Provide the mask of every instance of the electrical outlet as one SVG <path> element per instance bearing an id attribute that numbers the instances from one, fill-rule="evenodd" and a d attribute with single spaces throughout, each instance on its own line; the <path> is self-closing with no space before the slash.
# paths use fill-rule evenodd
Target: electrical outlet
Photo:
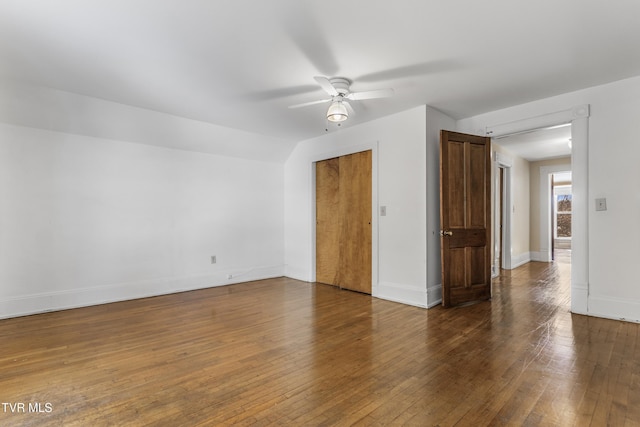
<path id="1" fill-rule="evenodd" d="M 227 279 L 232 279 L 233 275 L 232 277 L 232 274 L 228 274 L 227 277 Z"/>
<path id="2" fill-rule="evenodd" d="M 607 211 L 606 198 L 597 198 L 596 200 L 595 198 L 596 206 L 596 211 Z"/>
<path id="3" fill-rule="evenodd" d="M 212 256 L 211 257 L 211 264 L 216 264 L 217 260 L 216 256 L 214 255 Z"/>

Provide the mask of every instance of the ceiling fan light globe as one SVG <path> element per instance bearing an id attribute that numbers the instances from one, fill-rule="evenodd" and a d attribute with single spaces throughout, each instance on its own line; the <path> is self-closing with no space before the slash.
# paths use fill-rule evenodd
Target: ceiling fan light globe
<path id="1" fill-rule="evenodd" d="M 345 105 L 341 102 L 333 102 L 327 111 L 327 120 L 334 122 L 342 122 L 348 118 L 348 111 Z"/>
<path id="2" fill-rule="evenodd" d="M 337 115 L 332 115 L 327 117 L 329 121 L 334 122 L 340 122 L 345 121 L 348 117 L 349 116 L 336 114 Z"/>

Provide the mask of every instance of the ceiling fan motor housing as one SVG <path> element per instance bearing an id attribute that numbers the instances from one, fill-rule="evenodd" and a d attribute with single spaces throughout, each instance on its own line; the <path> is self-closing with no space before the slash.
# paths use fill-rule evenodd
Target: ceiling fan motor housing
<path id="1" fill-rule="evenodd" d="M 330 82 L 334 87 L 338 93 L 344 96 L 345 95 L 349 93 L 349 90 L 351 82 L 350 80 L 345 78 L 339 77 L 335 77 L 328 80 L 330 81 Z"/>

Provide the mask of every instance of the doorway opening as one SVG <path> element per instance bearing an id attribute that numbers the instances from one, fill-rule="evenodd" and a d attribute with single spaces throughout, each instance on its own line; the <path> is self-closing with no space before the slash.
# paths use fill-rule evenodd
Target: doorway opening
<path id="1" fill-rule="evenodd" d="M 565 141 L 568 147 L 571 143 L 570 156 L 566 163 L 570 166 L 558 171 L 571 169 L 572 173 L 572 212 L 571 225 L 572 233 L 571 264 L 570 273 L 571 279 L 570 304 L 572 313 L 587 314 L 589 294 L 588 243 L 588 128 L 590 109 L 588 103 L 568 109 L 487 127 L 485 132 L 496 140 L 503 137 L 536 132 L 541 129 L 551 129 L 559 127 L 567 127 L 570 131 L 570 140 Z M 539 239 L 538 251 L 530 250 L 531 260 L 539 259 L 550 261 L 551 233 L 540 231 L 536 234 L 533 229 L 530 234 L 531 240 Z M 542 201 L 537 209 L 529 209 L 532 215 L 541 214 L 540 222 L 551 223 L 551 195 L 550 186 L 539 184 Z M 541 168 L 539 181 L 549 177 L 550 170 L 545 171 Z M 530 182 L 532 187 L 536 185 L 535 179 Z M 539 230 L 547 230 L 544 226 Z M 506 235 L 510 230 L 504 230 Z M 515 194 L 513 188 L 511 194 Z"/>
<path id="2" fill-rule="evenodd" d="M 571 213 L 558 210 L 558 198 L 562 199 L 560 209 L 566 209 L 567 202 L 563 200 L 570 196 L 572 152 L 571 142 L 572 123 L 557 125 L 504 135 L 493 139 L 494 146 L 495 212 L 494 277 L 502 269 L 509 270 L 532 261 L 553 262 L 556 248 L 563 251 L 565 260 L 570 260 Z M 562 227 L 558 236 L 558 225 Z"/>
<path id="3" fill-rule="evenodd" d="M 512 173 L 512 158 L 500 151 L 494 151 L 494 196 L 493 219 L 493 227 L 494 255 L 492 267 L 492 277 L 497 277 L 502 269 L 510 270 L 512 267 L 511 223 L 512 205 L 511 187 Z"/>
<path id="4" fill-rule="evenodd" d="M 540 224 L 538 230 L 539 239 L 537 240 L 539 249 L 534 260 L 544 262 L 551 262 L 555 260 L 559 250 L 569 250 L 562 253 L 569 256 L 568 262 L 570 262 L 571 248 L 566 247 L 566 238 L 562 239 L 558 239 L 556 226 L 557 222 L 556 216 L 557 210 L 557 191 L 563 192 L 565 196 L 571 196 L 569 219 L 570 219 L 568 233 L 570 238 L 573 219 L 573 208 L 571 160 L 570 158 L 558 164 L 547 165 L 546 163 L 558 163 L 558 160 L 543 162 L 539 169 L 539 186 L 540 190 L 539 197 L 539 212 Z M 567 234 L 566 228 L 561 234 Z M 561 244 L 561 240 L 565 240 L 564 244 Z M 536 230 L 533 226 L 531 230 Z M 569 239 L 569 244 L 573 239 Z"/>
<path id="5" fill-rule="evenodd" d="M 571 246 L 572 241 L 571 237 L 572 209 L 572 198 L 571 171 L 554 173 L 552 178 L 553 186 L 552 213 L 552 219 L 553 223 L 552 230 L 552 257 L 553 261 L 560 260 L 564 262 L 570 262 Z"/>
<path id="6" fill-rule="evenodd" d="M 571 185 L 562 185 L 554 184 L 553 217 L 554 222 L 553 227 L 554 248 L 567 249 L 571 249 L 571 209 L 572 203 Z M 554 174 L 554 183 L 557 182 L 556 174 Z"/>

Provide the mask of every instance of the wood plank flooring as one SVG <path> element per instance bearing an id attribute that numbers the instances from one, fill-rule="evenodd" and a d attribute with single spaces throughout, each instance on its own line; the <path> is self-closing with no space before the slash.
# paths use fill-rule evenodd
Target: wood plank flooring
<path id="1" fill-rule="evenodd" d="M 569 426 L 640 426 L 640 325 L 569 314 L 569 264 L 529 263 L 495 279 L 493 300 L 461 308 L 423 310 L 328 286 L 285 279 L 275 279 L 0 321 L 0 426 L 114 426 L 335 425 L 482 426 L 486 425 Z"/>

